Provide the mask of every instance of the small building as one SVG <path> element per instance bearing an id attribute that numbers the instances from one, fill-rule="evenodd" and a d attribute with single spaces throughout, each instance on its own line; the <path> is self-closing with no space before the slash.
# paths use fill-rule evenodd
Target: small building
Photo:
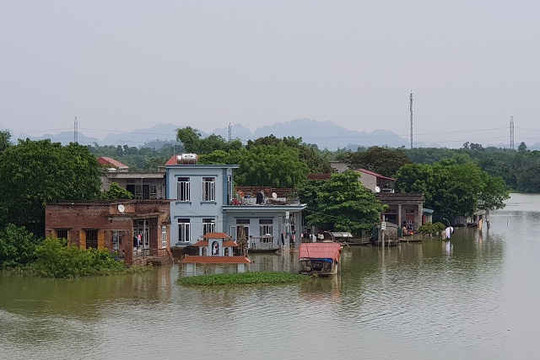
<path id="1" fill-rule="evenodd" d="M 181 262 L 185 264 L 246 264 L 251 262 L 245 255 L 235 255 L 233 250 L 239 246 L 230 236 L 224 233 L 208 233 L 204 235 L 203 239 L 194 244 L 194 246 L 199 248 L 199 256 L 194 256 L 186 255 Z"/>
<path id="2" fill-rule="evenodd" d="M 409 230 L 416 231 L 423 223 L 423 208 L 424 198 L 423 194 L 413 193 L 385 193 L 381 192 L 376 194 L 377 199 L 383 204 L 387 205 L 387 208 L 383 214 L 386 221 L 397 225 L 401 227 L 405 226 Z"/>
<path id="3" fill-rule="evenodd" d="M 129 200 L 126 201 L 69 202 L 50 204 L 45 207 L 45 235 L 68 239 L 68 244 L 84 249 L 108 249 L 118 258 L 123 260 L 128 264 L 162 263 L 171 260 L 170 243 L 170 201 L 162 200 L 143 201 Z"/>
<path id="4" fill-rule="evenodd" d="M 360 181 L 365 187 L 373 192 L 386 192 L 393 193 L 394 191 L 396 179 L 382 175 L 372 171 L 365 169 L 359 169 L 354 170 L 360 174 Z"/>
<path id="5" fill-rule="evenodd" d="M 103 172 L 101 178 L 101 191 L 108 191 L 112 183 L 115 182 L 121 187 L 132 193 L 135 200 L 148 200 L 165 199 L 165 171 L 150 172 L 138 171 L 130 171 L 128 166 L 116 160 L 109 157 L 99 157 L 98 162 L 103 166 Z"/>
<path id="6" fill-rule="evenodd" d="M 340 173 L 345 172 L 345 171 L 350 169 L 349 165 L 347 163 L 340 161 L 330 161 L 330 166 L 334 172 Z"/>

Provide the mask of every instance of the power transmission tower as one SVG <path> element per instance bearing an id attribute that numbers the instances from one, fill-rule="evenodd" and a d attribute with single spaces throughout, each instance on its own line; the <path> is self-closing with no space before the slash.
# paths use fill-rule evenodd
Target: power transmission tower
<path id="1" fill-rule="evenodd" d="M 79 122 L 77 117 L 75 115 L 74 122 L 74 143 L 78 143 L 79 141 Z"/>
<path id="2" fill-rule="evenodd" d="M 411 91 L 410 96 L 410 101 L 409 105 L 410 115 L 410 147 L 412 150 L 413 146 L 413 94 Z"/>
<path id="3" fill-rule="evenodd" d="M 228 129 L 227 127 L 228 133 L 226 134 L 228 134 L 227 138 L 229 143 L 232 139 L 232 124 L 230 121 L 228 124 Z"/>
<path id="4" fill-rule="evenodd" d="M 510 118 L 510 149 L 514 150 L 515 148 L 515 139 L 514 124 L 514 120 L 512 115 Z"/>

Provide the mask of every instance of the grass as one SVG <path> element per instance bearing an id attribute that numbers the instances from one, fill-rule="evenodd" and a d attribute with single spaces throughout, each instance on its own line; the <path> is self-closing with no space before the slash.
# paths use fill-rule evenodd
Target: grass
<path id="1" fill-rule="evenodd" d="M 202 275 L 200 276 L 184 277 L 180 278 L 178 281 L 181 285 L 196 286 L 211 286 L 234 285 L 263 284 L 286 284 L 304 281 L 310 277 L 304 275 L 287 273 L 285 272 L 249 272 L 245 273 L 225 274 Z"/>

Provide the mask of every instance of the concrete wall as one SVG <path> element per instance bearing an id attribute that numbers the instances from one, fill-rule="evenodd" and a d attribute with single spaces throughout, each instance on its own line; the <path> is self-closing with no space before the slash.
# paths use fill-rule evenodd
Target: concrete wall
<path id="1" fill-rule="evenodd" d="M 364 173 L 363 172 L 359 172 L 360 176 L 360 181 L 363 185 L 365 187 L 373 192 L 375 192 L 375 191 L 377 184 L 377 177 L 373 175 Z"/>

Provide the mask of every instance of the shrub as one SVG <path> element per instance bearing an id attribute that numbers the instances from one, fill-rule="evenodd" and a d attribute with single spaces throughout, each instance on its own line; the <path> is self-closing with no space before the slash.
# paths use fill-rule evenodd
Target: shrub
<path id="1" fill-rule="evenodd" d="M 114 259 L 110 253 L 106 250 L 99 250 L 93 249 L 83 250 L 76 247 L 67 245 L 65 239 L 46 238 L 41 245 L 36 248 L 36 261 L 31 268 L 39 275 L 47 277 L 64 278 L 70 278 L 93 275 L 103 275 L 121 272 L 126 270 L 125 264 Z"/>
<path id="2" fill-rule="evenodd" d="M 18 227 L 12 224 L 8 224 L 5 229 L 0 231 L 0 268 L 6 268 L 25 265 L 35 260 L 35 254 L 36 246 L 41 242 L 34 235 L 23 227 Z"/>
<path id="3" fill-rule="evenodd" d="M 435 222 L 437 223 L 428 223 L 421 226 L 418 231 L 423 234 L 428 235 L 439 235 L 446 227 L 445 225 L 439 222 Z"/>

